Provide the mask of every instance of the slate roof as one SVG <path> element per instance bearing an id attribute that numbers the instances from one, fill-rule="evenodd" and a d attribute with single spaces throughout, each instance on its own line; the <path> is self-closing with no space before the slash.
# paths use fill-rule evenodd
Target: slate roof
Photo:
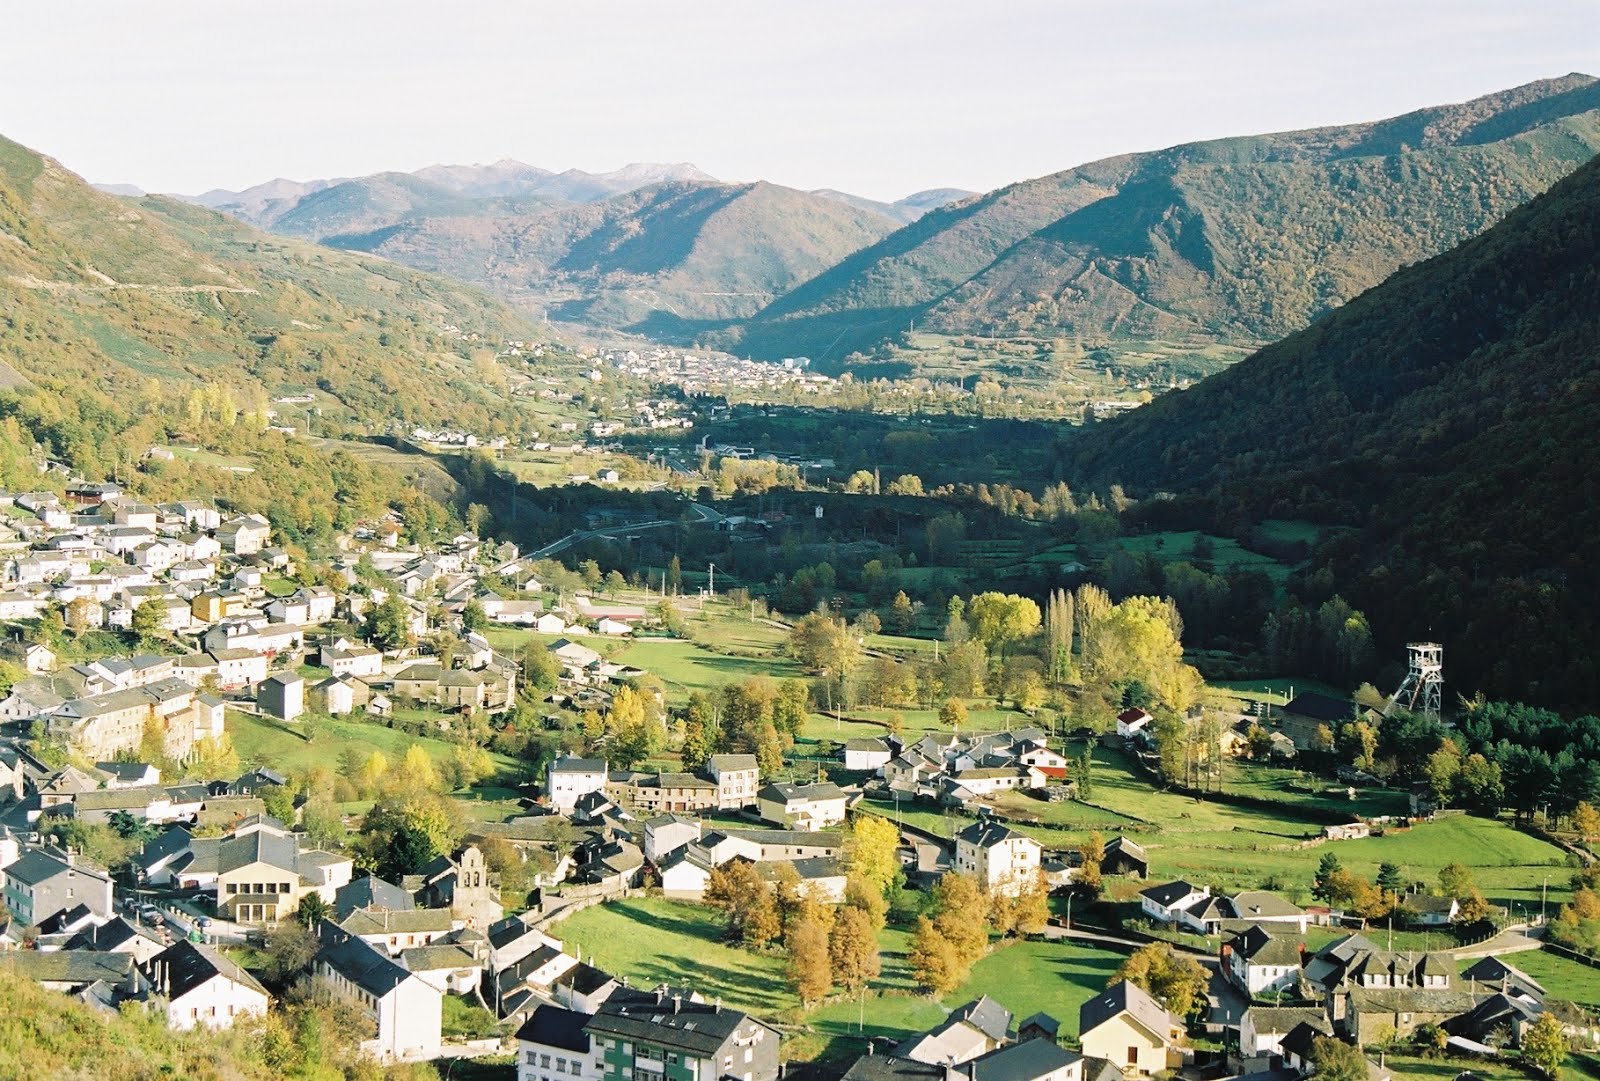
<path id="1" fill-rule="evenodd" d="M 838 799 L 844 798 L 845 793 L 831 782 L 822 781 L 803 784 L 784 782 L 771 783 L 763 787 L 758 794 L 760 798 L 786 804 L 798 802 Z"/>
<path id="2" fill-rule="evenodd" d="M 1304 914 L 1304 910 L 1276 894 L 1268 891 L 1244 891 L 1233 896 L 1229 901 L 1238 918 L 1243 919 L 1274 917 L 1296 917 Z"/>
<path id="3" fill-rule="evenodd" d="M 218 976 L 265 994 L 265 989 L 244 969 L 212 947 L 181 940 L 151 959 L 145 967 L 146 972 L 163 984 L 169 1000 L 176 1000 Z"/>
<path id="4" fill-rule="evenodd" d="M 1168 1038 L 1171 1020 L 1167 1010 L 1143 989 L 1123 979 L 1108 987 L 1105 991 L 1083 1003 L 1080 1008 L 1079 1029 L 1080 1037 L 1113 1018 L 1124 1013 L 1155 1036 L 1164 1041 Z"/>
<path id="5" fill-rule="evenodd" d="M 1200 888 L 1183 880 L 1177 880 L 1172 882 L 1154 885 L 1141 891 L 1141 896 L 1149 899 L 1156 904 L 1166 908 L 1187 896 L 1200 892 Z"/>
<path id="6" fill-rule="evenodd" d="M 379 998 L 386 996 L 412 976 L 404 967 L 358 938 L 352 936 L 325 947 L 318 954 L 318 962 L 327 965 L 369 993 Z"/>
<path id="7" fill-rule="evenodd" d="M 342 920 L 358 909 L 378 908 L 393 911 L 410 911 L 416 907 L 414 899 L 410 893 L 396 885 L 371 875 L 366 875 L 338 888 L 335 894 L 334 910 L 337 918 Z"/>
<path id="8" fill-rule="evenodd" d="M 978 999 L 959 1006 L 952 1012 L 952 1016 L 969 1023 L 994 1041 L 1002 1041 L 1006 1039 L 1012 1017 L 1010 1011 L 985 994 Z"/>
<path id="9" fill-rule="evenodd" d="M 539 1005 L 516 1033 L 516 1039 L 586 1054 L 590 1049 L 590 1037 L 584 1029 L 590 1019 L 590 1015 L 552 1005 Z"/>
<path id="10" fill-rule="evenodd" d="M 581 961 L 553 980 L 553 985 L 570 986 L 575 993 L 582 995 L 591 994 L 616 981 L 614 976 L 596 967 Z"/>
<path id="11" fill-rule="evenodd" d="M 945 1081 L 947 1069 L 943 1065 L 927 1063 L 894 1055 L 869 1054 L 860 1056 L 845 1073 L 840 1081 Z"/>
<path id="12" fill-rule="evenodd" d="M 1032 1081 L 1076 1063 L 1083 1056 L 1063 1049 L 1052 1040 L 1036 1038 L 1027 1041 L 1002 1047 L 978 1057 L 969 1064 L 970 1081 Z"/>
<path id="13" fill-rule="evenodd" d="M 735 1009 L 681 1000 L 675 1008 L 672 998 L 663 995 L 628 997 L 620 1002 L 615 995 L 606 1002 L 588 1024 L 588 1032 L 632 1040 L 644 1040 L 653 1045 L 684 1049 L 700 1056 L 715 1054 L 747 1019 L 747 1015 Z"/>
<path id="14" fill-rule="evenodd" d="M 0 970 L 37 982 L 87 984 L 101 980 L 111 983 L 123 983 L 133 973 L 134 961 L 131 954 L 78 950 L 41 951 L 27 950 L 0 952 Z"/>
<path id="15" fill-rule="evenodd" d="M 1461 981 L 1471 981 L 1498 986 L 1505 982 L 1514 987 L 1518 987 L 1533 994 L 1537 997 L 1543 998 L 1547 993 L 1544 987 L 1536 980 L 1497 957 L 1489 956 L 1480 959 L 1461 973 Z"/>
<path id="16" fill-rule="evenodd" d="M 394 911 L 386 909 L 360 909 L 354 911 L 339 924 L 340 928 L 350 934 L 361 936 L 374 936 L 431 932 L 445 933 L 453 929 L 454 919 L 449 909 L 417 909 Z"/>
<path id="17" fill-rule="evenodd" d="M 564 756 L 554 760 L 549 767 L 549 773 L 597 773 L 606 772 L 608 763 L 603 759 L 580 758 L 572 756 Z"/>
<path id="18" fill-rule="evenodd" d="M 1259 925 L 1254 925 L 1227 942 L 1233 951 L 1252 964 L 1267 966 L 1299 966 L 1301 959 L 1302 942 L 1287 936 L 1275 936 Z"/>
<path id="19" fill-rule="evenodd" d="M 1257 1033 L 1289 1033 L 1300 1023 L 1326 1025 L 1326 1014 L 1323 1009 L 1316 1007 L 1303 1007 L 1291 1006 L 1283 1007 L 1261 1006 L 1250 1006 L 1248 1012 L 1252 1019 Z"/>
<path id="20" fill-rule="evenodd" d="M 1354 710 L 1354 704 L 1351 700 L 1335 698 L 1315 692 L 1302 692 L 1283 707 L 1282 712 L 1291 713 L 1325 722 L 1343 721 L 1350 718 Z"/>
<path id="21" fill-rule="evenodd" d="M 987 818 L 981 818 L 956 834 L 958 840 L 986 850 L 1013 838 L 1025 838 L 1022 834 L 1010 829 L 1001 823 Z"/>

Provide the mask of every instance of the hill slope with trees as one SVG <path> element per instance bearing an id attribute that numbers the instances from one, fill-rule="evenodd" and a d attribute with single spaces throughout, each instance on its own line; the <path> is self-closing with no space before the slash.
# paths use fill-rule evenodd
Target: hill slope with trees
<path id="1" fill-rule="evenodd" d="M 1230 523 L 1278 516 L 1352 527 L 1318 549 L 1304 579 L 1312 593 L 1338 591 L 1370 617 L 1376 634 L 1392 649 L 1407 639 L 1436 638 L 1445 644 L 1447 677 L 1457 691 L 1547 703 L 1592 705 L 1600 691 L 1593 645 L 1600 637 L 1595 601 L 1600 589 L 1600 336 L 1600 164 L 1597 158 L 1484 234 L 1437 258 L 1405 270 L 1307 328 L 1186 391 L 1172 393 L 1124 417 L 1082 430 L 1067 447 L 1072 473 L 1080 484 L 1120 482 L 1136 494 L 1174 493 L 1176 498 L 1145 501 L 1139 512 L 1149 520 Z"/>
<path id="2" fill-rule="evenodd" d="M 1373 123 L 1212 141 L 1106 159 L 941 207 L 782 296 L 751 319 L 722 331 L 721 343 L 760 357 L 806 354 L 835 367 L 852 351 L 870 351 L 915 325 L 920 330 L 1079 339 L 1141 339 L 1254 346 L 1296 330 L 1410 262 L 1433 255 L 1480 232 L 1600 150 L 1600 83 L 1586 75 L 1572 75 Z"/>

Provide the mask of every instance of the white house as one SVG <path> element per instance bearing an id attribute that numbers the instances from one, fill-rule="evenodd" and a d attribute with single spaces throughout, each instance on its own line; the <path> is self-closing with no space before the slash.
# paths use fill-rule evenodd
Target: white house
<path id="1" fill-rule="evenodd" d="M 337 996 L 355 1005 L 376 1026 L 376 1037 L 362 1042 L 362 1049 L 380 1062 L 419 1061 L 437 1057 L 442 1043 L 442 991 L 357 937 L 345 934 L 326 922 L 321 931 L 325 944 L 316 957 L 315 970 L 318 980 Z"/>
<path id="2" fill-rule="evenodd" d="M 642 849 L 646 859 L 658 865 L 666 856 L 701 838 L 703 824 L 697 819 L 671 814 L 665 814 L 647 820 L 644 824 Z"/>
<path id="3" fill-rule="evenodd" d="M 718 788 L 718 808 L 725 810 L 737 810 L 755 804 L 759 785 L 759 766 L 754 754 L 715 754 L 710 757 L 706 769 Z"/>
<path id="4" fill-rule="evenodd" d="M 1239 1054 L 1244 1058 L 1283 1054 L 1282 1039 L 1302 1022 L 1331 1035 L 1325 1011 L 1320 1007 L 1273 1007 L 1256 1005 L 1246 1010 L 1240 1024 Z"/>
<path id="5" fill-rule="evenodd" d="M 323 666 L 328 667 L 334 676 L 372 677 L 381 675 L 383 656 L 379 650 L 362 644 L 345 642 L 341 645 L 330 646 L 324 645 L 320 652 L 320 661 Z"/>
<path id="6" fill-rule="evenodd" d="M 1274 935 L 1260 925 L 1253 925 L 1226 942 L 1222 948 L 1224 974 L 1237 986 L 1253 997 L 1270 992 L 1292 989 L 1297 984 L 1303 958 L 1303 942 L 1286 936 Z"/>
<path id="7" fill-rule="evenodd" d="M 831 782 L 815 782 L 807 784 L 787 783 L 773 783 L 761 788 L 757 794 L 757 803 L 760 816 L 763 820 L 797 830 L 818 830 L 844 821 L 847 801 L 845 793 Z"/>
<path id="8" fill-rule="evenodd" d="M 608 766 L 604 759 L 587 759 L 564 755 L 551 762 L 547 770 L 547 791 L 552 807 L 560 814 L 571 814 L 581 796 L 594 792 L 603 792 L 608 776 Z"/>
<path id="9" fill-rule="evenodd" d="M 603 616 L 596 624 L 596 633 L 609 636 L 622 636 L 631 635 L 633 631 L 632 626 L 624 621 Z"/>
<path id="10" fill-rule="evenodd" d="M 1040 870 L 1042 846 L 1035 840 L 988 819 L 982 819 L 956 834 L 955 868 L 958 872 L 973 875 L 985 891 L 1016 896 L 1036 881 Z"/>
<path id="11" fill-rule="evenodd" d="M 847 770 L 877 773 L 891 760 L 892 754 L 886 742 L 880 738 L 852 738 L 844 744 L 844 765 Z"/>
<path id="12" fill-rule="evenodd" d="M 548 1004 L 541 1004 L 535 1008 L 524 1025 L 517 1031 L 517 1081 L 582 1081 L 603 1076 L 603 1067 L 594 1060 L 586 1027 L 591 1015 Z"/>
<path id="13" fill-rule="evenodd" d="M 1141 892 L 1141 909 L 1150 919 L 1163 923 L 1172 923 L 1178 919 L 1180 911 L 1210 896 L 1210 887 L 1200 887 L 1181 880 L 1149 887 Z"/>
<path id="14" fill-rule="evenodd" d="M 1116 731 L 1119 736 L 1131 737 L 1149 726 L 1153 719 L 1152 715 L 1140 708 L 1131 708 L 1118 715 L 1116 723 Z"/>
<path id="15" fill-rule="evenodd" d="M 164 1001 L 168 1027 L 177 1030 L 188 1030 L 198 1027 L 229 1028 L 240 1018 L 265 1016 L 269 1003 L 268 993 L 248 972 L 213 948 L 182 940 L 156 955 L 142 966 L 155 994 Z"/>

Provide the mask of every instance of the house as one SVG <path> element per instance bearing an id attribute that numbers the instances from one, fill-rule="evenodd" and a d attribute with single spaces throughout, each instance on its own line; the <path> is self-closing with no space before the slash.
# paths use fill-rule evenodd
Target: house
<path id="1" fill-rule="evenodd" d="M 755 756 L 750 754 L 713 754 L 707 764 L 707 771 L 717 787 L 718 808 L 724 810 L 738 810 L 755 804 L 759 782 L 759 768 Z"/>
<path id="2" fill-rule="evenodd" d="M 299 599 L 294 595 L 276 598 L 267 604 L 265 611 L 269 620 L 274 623 L 300 625 L 310 622 L 310 607 L 307 602 Z"/>
<path id="3" fill-rule="evenodd" d="M 61 946 L 65 950 L 85 950 L 106 953 L 123 953 L 132 956 L 136 964 L 143 965 L 168 947 L 142 928 L 119 916 L 104 923 L 90 923 Z"/>
<path id="4" fill-rule="evenodd" d="M 1424 895 L 1414 895 L 1405 899 L 1402 907 L 1414 913 L 1413 921 L 1416 925 L 1424 927 L 1441 927 L 1450 925 L 1459 916 L 1460 906 L 1456 898 Z"/>
<path id="5" fill-rule="evenodd" d="M 969 1062 L 967 1074 L 972 1081 L 1083 1081 L 1084 1055 L 1062 1049 L 1052 1037 L 1021 1038 L 1019 1033 L 1019 1041 L 991 1051 Z"/>
<path id="6" fill-rule="evenodd" d="M 844 765 L 847 770 L 870 772 L 876 774 L 889 762 L 893 755 L 886 742 L 880 738 L 854 738 L 845 742 L 843 752 Z"/>
<path id="7" fill-rule="evenodd" d="M 1250 996 L 1293 989 L 1298 982 L 1304 951 L 1304 941 L 1281 935 L 1274 935 L 1260 925 L 1254 925 L 1224 943 L 1221 953 L 1223 974 Z"/>
<path id="8" fill-rule="evenodd" d="M 358 909 L 378 909 L 392 911 L 412 911 L 415 907 L 415 900 L 410 892 L 383 879 L 370 875 L 366 875 L 341 886 L 336 890 L 333 905 L 335 921 L 341 922 Z"/>
<path id="9" fill-rule="evenodd" d="M 590 1037 L 585 1030 L 590 1014 L 546 1004 L 537 1006 L 517 1033 L 517 1081 L 583 1081 L 597 1077 L 592 1059 Z"/>
<path id="10" fill-rule="evenodd" d="M 604 791 L 609 776 L 606 761 L 602 759 L 585 759 L 565 754 L 551 762 L 547 769 L 546 791 L 552 807 L 559 813 L 570 815 L 579 797 L 588 793 Z"/>
<path id="11" fill-rule="evenodd" d="M 1 963 L 6 971 L 40 985 L 47 990 L 76 995 L 97 991 L 92 1000 L 113 1008 L 120 997 L 138 995 L 146 986 L 132 955 L 124 952 L 108 953 L 77 949 L 73 950 L 60 949 L 51 951 L 29 950 L 11 950 L 4 953 Z"/>
<path id="12" fill-rule="evenodd" d="M 1148 887 L 1140 893 L 1142 912 L 1152 920 L 1163 923 L 1177 923 L 1181 911 L 1196 903 L 1210 897 L 1210 887 L 1200 887 L 1181 880 Z"/>
<path id="13" fill-rule="evenodd" d="M 805 830 L 818 830 L 844 821 L 847 801 L 845 793 L 831 782 L 815 782 L 807 784 L 791 783 L 773 783 L 761 788 L 757 794 L 757 803 L 761 819 L 778 825 Z"/>
<path id="14" fill-rule="evenodd" d="M 173 863 L 172 874 L 179 884 L 215 889 L 217 914 L 238 922 L 274 924 L 295 913 L 303 896 L 315 892 L 331 903 L 338 888 L 351 880 L 354 865 L 348 857 L 313 849 L 300 849 L 297 836 L 274 826 L 264 824 L 224 839 L 193 839 L 190 844 L 190 861 Z"/>
<path id="15" fill-rule="evenodd" d="M 1317 729 L 1324 727 L 1333 730 L 1341 723 L 1352 718 L 1356 711 L 1355 703 L 1348 699 L 1336 698 L 1315 692 L 1301 692 L 1290 701 L 1278 712 L 1281 731 L 1292 740 L 1298 749 L 1311 748 L 1315 744 Z"/>
<path id="16" fill-rule="evenodd" d="M 362 1049 L 381 1063 L 428 1060 L 437 1056 L 442 1043 L 443 992 L 422 977 L 407 970 L 400 962 L 326 921 L 318 930 L 322 946 L 316 956 L 314 971 L 318 981 L 336 996 L 354 1005 L 376 1028 L 376 1036 L 362 1042 Z"/>
<path id="17" fill-rule="evenodd" d="M 469 712 L 476 712 L 484 707 L 486 700 L 486 689 L 483 679 L 473 670 L 459 668 L 442 673 L 437 684 L 437 699 L 440 705 Z"/>
<path id="18" fill-rule="evenodd" d="M 1324 1010 L 1319 1007 L 1305 1007 L 1301 1006 L 1279 1007 L 1252 1005 L 1245 1011 L 1240 1023 L 1239 1054 L 1246 1058 L 1283 1054 L 1282 1040 L 1299 1025 L 1307 1025 L 1326 1036 L 1333 1034 Z"/>
<path id="19" fill-rule="evenodd" d="M 226 691 L 246 689 L 259 684 L 268 677 L 268 658 L 255 650 L 241 647 L 223 647 L 212 650 L 209 655 L 214 663 L 218 689 Z"/>
<path id="20" fill-rule="evenodd" d="M 382 653 L 375 648 L 357 643 L 347 643 L 341 646 L 322 646 L 320 653 L 320 663 L 329 669 L 334 676 L 374 677 L 382 675 Z"/>
<path id="21" fill-rule="evenodd" d="M 216 538 L 226 551 L 241 556 L 259 553 L 269 540 L 271 529 L 269 521 L 258 515 L 251 514 L 230 519 L 219 526 L 216 532 Z"/>
<path id="22" fill-rule="evenodd" d="M 359 678 L 347 676 L 331 676 L 317 683 L 311 690 L 312 704 L 332 717 L 351 713 L 360 708 L 364 708 L 370 699 L 370 688 Z"/>
<path id="23" fill-rule="evenodd" d="M 1006 1044 L 1012 1014 L 988 995 L 955 1008 L 944 1021 L 928 1031 L 905 1039 L 892 1050 L 893 1057 L 942 1066 L 953 1066 L 971 1061 Z"/>
<path id="24" fill-rule="evenodd" d="M 1517 994 L 1542 1001 L 1547 995 L 1546 989 L 1537 981 L 1519 969 L 1508 964 L 1498 957 L 1488 956 L 1480 959 L 1460 973 L 1460 979 L 1475 989 L 1478 984 L 1484 985 L 1483 989 Z"/>
<path id="25" fill-rule="evenodd" d="M 186 1031 L 197 1027 L 228 1028 L 241 1017 L 265 1017 L 270 998 L 259 982 L 237 964 L 212 947 L 181 940 L 141 965 L 170 1029 Z"/>
<path id="26" fill-rule="evenodd" d="M 974 876 L 986 892 L 1017 896 L 1037 883 L 1040 870 L 1042 847 L 1039 842 L 985 817 L 962 830 L 955 837 L 955 868 L 958 872 Z"/>
<path id="27" fill-rule="evenodd" d="M 95 916 L 107 920 L 112 914 L 112 880 L 107 872 L 83 859 L 70 849 L 64 850 L 49 847 L 27 850 L 15 860 L 0 870 L 5 906 L 22 927 L 37 926 L 57 914 L 84 905 Z"/>
<path id="28" fill-rule="evenodd" d="M 756 869 L 759 877 L 768 882 L 777 882 L 781 868 L 791 867 L 798 877 L 797 891 L 821 904 L 836 905 L 844 903 L 847 880 L 846 868 L 841 860 L 829 857 L 815 857 L 788 861 L 773 861 L 757 864 Z"/>
<path id="29" fill-rule="evenodd" d="M 393 683 L 394 696 L 420 702 L 432 702 L 437 698 L 439 682 L 444 673 L 443 665 L 433 662 L 420 662 L 407 667 L 395 675 Z"/>
<path id="30" fill-rule="evenodd" d="M 1151 1076 L 1176 1068 L 1183 1062 L 1180 1050 L 1182 1027 L 1159 1002 L 1138 986 L 1122 979 L 1080 1006 L 1080 1046 L 1084 1055 L 1107 1060 L 1123 1071 L 1124 1075 Z"/>
<path id="31" fill-rule="evenodd" d="M 559 635 L 565 633 L 568 628 L 566 622 L 560 615 L 553 613 L 546 613 L 534 619 L 531 624 L 536 633 L 543 634 Z"/>
<path id="32" fill-rule="evenodd" d="M 1106 844 L 1100 866 L 1103 875 L 1126 875 L 1145 879 L 1148 873 L 1148 857 L 1143 847 L 1123 836 L 1117 836 Z"/>
<path id="33" fill-rule="evenodd" d="M 702 826 L 700 820 L 673 814 L 664 814 L 644 821 L 642 850 L 646 860 L 657 865 L 667 856 L 702 838 Z"/>
<path id="34" fill-rule="evenodd" d="M 0 656 L 19 665 L 29 674 L 38 675 L 54 671 L 59 665 L 58 657 L 50 647 L 41 643 L 32 643 L 8 641 L 0 649 Z"/>
<path id="35" fill-rule="evenodd" d="M 293 720 L 304 712 L 304 696 L 305 680 L 296 673 L 284 672 L 269 676 L 257 685 L 257 705 L 263 713 L 285 720 Z"/>
<path id="36" fill-rule="evenodd" d="M 1329 840 L 1347 840 L 1367 838 L 1371 835 L 1371 826 L 1367 822 L 1357 822 L 1324 826 L 1324 837 Z"/>
<path id="37" fill-rule="evenodd" d="M 775 1081 L 779 1077 L 779 1032 L 772 1027 L 740 1011 L 717 1004 L 697 1003 L 676 994 L 615 991 L 585 1026 L 594 1052 L 599 1081 L 636 1081 L 649 1076 L 695 1079 L 747 1078 L 751 1081 Z"/>
<path id="38" fill-rule="evenodd" d="M 358 938 L 392 957 L 397 957 L 406 949 L 431 945 L 452 935 L 460 925 L 448 909 L 415 908 L 399 910 L 373 908 L 355 910 L 337 924 L 341 930 Z"/>
<path id="39" fill-rule="evenodd" d="M 1118 715 L 1116 722 L 1116 734 L 1125 738 L 1131 738 L 1138 733 L 1146 730 L 1153 720 L 1153 716 L 1142 708 L 1131 708 Z"/>
<path id="40" fill-rule="evenodd" d="M 703 899 L 711 873 L 716 866 L 702 848 L 692 845 L 688 845 L 677 849 L 664 856 L 656 865 L 663 896 L 672 899 L 699 901 Z"/>
<path id="41" fill-rule="evenodd" d="M 1282 925 L 1285 930 L 1291 927 L 1303 934 L 1311 920 L 1307 912 L 1273 892 L 1256 890 L 1252 891 L 1243 891 L 1227 899 L 1225 907 L 1230 921 L 1242 921 L 1254 924 L 1267 924 Z"/>
<path id="42" fill-rule="evenodd" d="M 607 616 L 598 620 L 596 624 L 596 633 L 607 636 L 625 636 L 633 634 L 633 628 L 629 623 Z"/>

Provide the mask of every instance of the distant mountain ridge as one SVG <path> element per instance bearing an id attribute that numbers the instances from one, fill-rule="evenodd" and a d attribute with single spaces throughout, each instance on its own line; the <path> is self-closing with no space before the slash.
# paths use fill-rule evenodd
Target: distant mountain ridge
<path id="1" fill-rule="evenodd" d="M 239 192 L 212 191 L 192 200 L 279 233 L 370 254 L 483 286 L 539 315 L 685 339 L 696 326 L 747 317 L 791 288 L 940 203 L 967 194 L 950 188 L 920 192 L 890 205 L 834 191 L 804 192 L 764 182 L 724 184 L 689 163 L 637 163 L 600 175 L 573 169 L 558 173 L 508 159 L 486 165 L 434 165 L 410 173 L 388 172 L 356 178 L 301 182 L 277 180 Z"/>
<path id="2" fill-rule="evenodd" d="M 1376 283 L 1401 265 L 1435 254 L 1484 229 L 1600 150 L 1600 82 L 1575 74 L 1377 122 L 1211 141 L 1106 159 L 939 207 L 779 298 L 755 316 L 726 328 L 702 328 L 722 345 L 762 357 L 803 353 L 836 364 L 851 352 L 872 350 L 910 326 L 954 333 L 985 332 L 1038 337 L 1139 338 L 1247 345 L 1283 336 Z"/>
<path id="3" fill-rule="evenodd" d="M 1316 553 L 1306 577 L 1361 607 L 1392 651 L 1407 639 L 1438 636 L 1445 646 L 1447 680 L 1455 690 L 1592 709 L 1600 694 L 1596 598 L 1600 593 L 1600 378 L 1600 159 L 1594 159 L 1483 234 L 1446 253 L 1405 269 L 1307 328 L 1191 388 L 1075 434 L 1067 446 L 1072 483 L 1097 487 L 1119 482 L 1147 500 L 1139 510 L 1153 521 L 1224 524 L 1303 516 L 1346 529 Z"/>

